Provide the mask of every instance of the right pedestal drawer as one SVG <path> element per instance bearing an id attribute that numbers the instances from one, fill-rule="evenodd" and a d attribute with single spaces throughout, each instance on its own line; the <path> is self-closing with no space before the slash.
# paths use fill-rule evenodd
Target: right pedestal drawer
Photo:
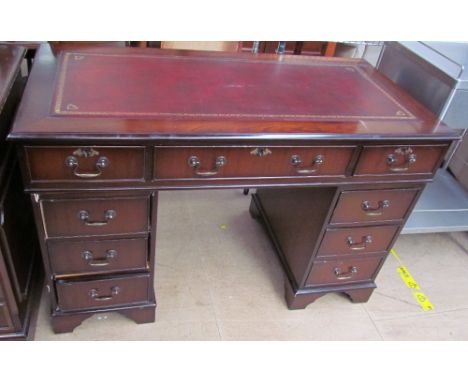
<path id="1" fill-rule="evenodd" d="M 382 226 L 362 227 L 350 228 L 328 229 L 326 232 L 318 251 L 317 258 L 328 256 L 345 255 L 354 255 L 362 253 L 372 253 L 387 252 L 400 226 L 392 225 L 390 226 Z"/>
<path id="2" fill-rule="evenodd" d="M 327 284 L 341 284 L 362 281 L 369 281 L 374 279 L 384 259 L 383 257 L 379 257 L 357 258 L 353 257 L 345 260 L 323 260 L 315 262 L 307 279 L 306 284 L 308 286 Z"/>
<path id="3" fill-rule="evenodd" d="M 344 224 L 368 222 L 394 221 L 400 223 L 405 219 L 419 190 L 418 188 L 412 188 L 410 189 L 390 189 L 362 191 L 345 191 L 341 193 L 338 202 L 331 219 L 330 224 Z"/>

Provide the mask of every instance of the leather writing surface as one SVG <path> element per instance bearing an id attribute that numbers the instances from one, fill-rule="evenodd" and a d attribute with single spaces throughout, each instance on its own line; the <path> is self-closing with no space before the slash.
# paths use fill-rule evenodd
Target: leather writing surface
<path id="1" fill-rule="evenodd" d="M 318 64 L 288 63 L 275 61 L 271 62 L 252 59 L 217 57 L 205 58 L 182 56 L 133 55 L 79 52 L 65 52 L 60 60 L 53 104 L 52 114 L 82 117 L 123 117 L 132 118 L 185 117 L 206 119 L 211 117 L 232 119 L 245 118 L 258 120 L 273 119 L 310 120 L 365 119 L 415 119 L 412 114 L 361 69 L 348 61 L 331 61 L 317 60 Z"/>

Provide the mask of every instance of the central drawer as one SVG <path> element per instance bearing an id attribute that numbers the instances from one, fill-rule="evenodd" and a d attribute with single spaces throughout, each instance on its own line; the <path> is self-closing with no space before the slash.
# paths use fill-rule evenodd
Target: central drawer
<path id="1" fill-rule="evenodd" d="M 154 162 L 154 179 L 196 179 L 203 178 L 274 177 L 296 177 L 335 176 L 344 177 L 354 148 L 353 146 L 275 147 L 248 147 L 156 147 Z"/>
<path id="2" fill-rule="evenodd" d="M 386 252 L 390 249 L 390 246 L 400 226 L 392 225 L 390 226 L 384 226 L 362 227 L 350 228 L 328 229 L 320 246 L 317 257 L 340 255 L 349 255 L 365 253 Z"/>
<path id="3" fill-rule="evenodd" d="M 91 241 L 93 240 L 83 241 L 68 240 L 64 241 L 48 241 L 48 247 L 49 257 L 52 273 L 58 276 L 63 275 L 93 274 L 113 271 L 132 270 L 143 270 L 147 268 L 147 238 L 139 238 L 137 239 L 109 240 Z"/>
<path id="4" fill-rule="evenodd" d="M 97 308 L 122 305 L 145 302 L 149 300 L 149 274 L 142 274 L 142 275 L 113 278 L 112 279 L 83 281 L 64 281 L 60 280 L 56 282 L 56 286 L 58 301 L 58 305 L 61 310 L 71 310 Z"/>
<path id="5" fill-rule="evenodd" d="M 147 233 L 149 223 L 149 201 L 148 197 L 125 198 L 113 197 L 114 198 L 80 199 L 45 199 L 41 200 L 41 205 L 46 233 L 48 237 L 63 237 L 89 235 L 122 234 Z"/>

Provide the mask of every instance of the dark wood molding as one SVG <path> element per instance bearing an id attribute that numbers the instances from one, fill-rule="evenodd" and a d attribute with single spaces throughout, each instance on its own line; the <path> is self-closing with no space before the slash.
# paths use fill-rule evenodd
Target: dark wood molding
<path id="1" fill-rule="evenodd" d="M 5 138 L 9 131 L 27 79 L 21 75 L 20 67 L 27 50 L 20 46 L 12 44 L 0 44 L 0 340 L 24 340 L 33 338 L 43 277 L 29 198 L 23 193 L 24 186 L 14 148 L 12 143 L 6 142 Z"/>

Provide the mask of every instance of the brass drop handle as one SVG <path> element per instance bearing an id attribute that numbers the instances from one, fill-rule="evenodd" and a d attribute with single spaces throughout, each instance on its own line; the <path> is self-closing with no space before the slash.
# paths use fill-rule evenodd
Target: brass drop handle
<path id="1" fill-rule="evenodd" d="M 92 289 L 89 291 L 89 295 L 93 300 L 100 301 L 107 301 L 112 299 L 119 294 L 121 290 L 119 290 L 121 289 L 117 286 L 111 288 L 111 295 L 99 296 L 98 291 L 98 289 Z"/>
<path id="2" fill-rule="evenodd" d="M 402 149 L 400 148 L 395 150 L 395 152 L 388 155 L 387 158 L 387 163 L 390 171 L 397 172 L 404 172 L 409 170 L 409 166 L 415 163 L 417 158 L 410 148 Z M 403 161 L 400 166 L 397 166 L 397 156 L 404 156 Z"/>
<path id="3" fill-rule="evenodd" d="M 201 171 L 197 169 L 201 166 L 201 162 L 200 159 L 196 156 L 192 156 L 188 158 L 188 164 L 190 167 L 195 169 L 195 174 L 202 177 L 206 177 L 213 176 L 218 174 L 220 168 L 224 166 L 227 162 L 225 157 L 223 156 L 218 156 L 215 160 L 215 170 L 209 171 Z"/>
<path id="4" fill-rule="evenodd" d="M 252 155 L 254 155 L 258 157 L 264 157 L 272 154 L 272 152 L 269 148 L 263 147 L 258 147 L 249 152 Z"/>
<path id="5" fill-rule="evenodd" d="M 102 174 L 102 170 L 109 165 L 109 161 L 107 157 L 103 156 L 98 158 L 95 164 L 96 172 L 86 173 L 88 172 L 79 172 L 79 162 L 76 156 L 68 156 L 65 160 L 65 165 L 68 167 L 73 169 L 73 174 L 78 177 L 83 178 L 93 178 L 98 177 Z"/>
<path id="6" fill-rule="evenodd" d="M 372 207 L 369 201 L 363 201 L 361 205 L 362 210 L 364 211 L 366 215 L 371 216 L 381 216 L 383 213 L 383 208 L 387 208 L 391 205 L 390 204 L 389 200 L 382 200 L 378 202 L 378 206 L 376 207 Z"/>
<path id="7" fill-rule="evenodd" d="M 353 275 L 357 273 L 357 267 L 353 266 L 352 266 L 350 267 L 349 267 L 347 272 L 342 272 L 341 269 L 342 268 L 336 267 L 334 270 L 335 275 L 337 279 L 342 280 L 350 279 L 354 276 Z"/>
<path id="8" fill-rule="evenodd" d="M 116 215 L 116 211 L 114 210 L 106 210 L 104 213 L 104 221 L 91 221 L 90 219 L 89 212 L 85 210 L 81 210 L 78 214 L 79 219 L 84 222 L 86 226 L 94 226 L 94 227 L 107 225 L 111 220 L 115 219 Z"/>
<path id="9" fill-rule="evenodd" d="M 362 241 L 360 242 L 354 242 L 352 237 L 348 236 L 346 240 L 348 245 L 351 250 L 362 250 L 366 249 L 367 245 L 368 244 L 372 243 L 372 238 L 371 234 L 366 236 L 362 236 Z"/>
<path id="10" fill-rule="evenodd" d="M 304 175 L 311 174 L 312 174 L 318 171 L 320 167 L 324 162 L 325 158 L 324 156 L 320 154 L 316 156 L 312 162 L 312 166 L 309 168 L 300 168 L 298 167 L 302 165 L 302 160 L 299 155 L 292 155 L 291 158 L 291 164 L 295 167 L 296 173 Z"/>
<path id="11" fill-rule="evenodd" d="M 106 251 L 106 254 L 104 258 L 94 258 L 94 255 L 92 251 L 86 250 L 82 252 L 82 258 L 87 262 L 89 266 L 95 267 L 106 266 L 110 264 L 110 260 L 116 257 L 118 253 L 117 252 L 116 250 L 111 249 Z"/>

